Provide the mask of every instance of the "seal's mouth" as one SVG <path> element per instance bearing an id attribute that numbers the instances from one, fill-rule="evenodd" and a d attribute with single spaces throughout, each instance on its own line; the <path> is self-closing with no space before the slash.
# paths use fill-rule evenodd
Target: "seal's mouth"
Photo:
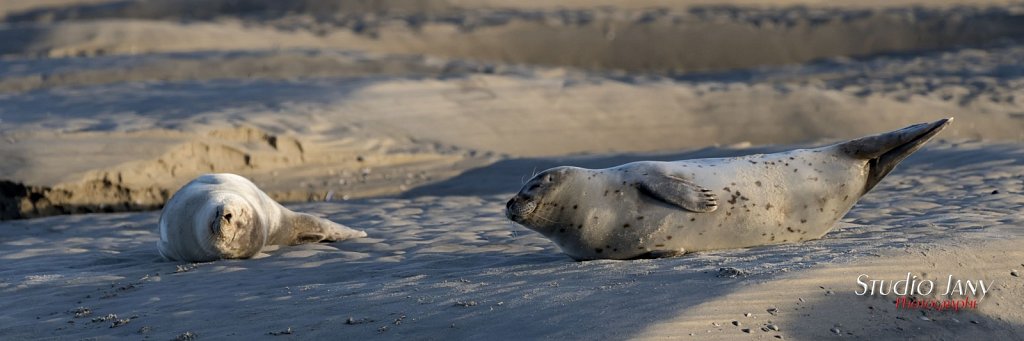
<path id="1" fill-rule="evenodd" d="M 536 202 L 527 198 L 518 195 L 508 201 L 506 205 L 506 215 L 511 221 L 520 222 L 527 216 L 536 210 L 537 206 L 538 206 Z"/>
<path id="2" fill-rule="evenodd" d="M 250 205 L 231 202 L 227 202 L 218 206 L 208 227 L 210 234 L 210 242 L 218 256 L 225 259 L 238 258 L 247 258 L 256 254 L 263 246 L 265 233 L 262 227 L 257 224 L 252 214 L 253 210 Z"/>

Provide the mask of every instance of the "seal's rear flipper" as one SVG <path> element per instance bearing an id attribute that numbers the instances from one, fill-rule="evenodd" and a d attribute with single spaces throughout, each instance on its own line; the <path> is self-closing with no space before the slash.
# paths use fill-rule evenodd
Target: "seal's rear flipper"
<path id="1" fill-rule="evenodd" d="M 851 157 L 868 160 L 869 173 L 864 189 L 864 194 L 870 190 L 887 175 L 904 159 L 916 151 L 953 121 L 952 117 L 928 123 L 923 123 L 914 125 L 895 131 L 862 138 L 835 145 L 839 149 Z"/>
<path id="2" fill-rule="evenodd" d="M 323 218 L 316 217 L 308 214 L 288 211 L 284 211 L 285 216 L 283 230 L 290 231 L 286 240 L 275 240 L 276 244 L 281 244 L 294 245 L 306 243 L 325 242 L 331 242 L 364 237 L 368 235 L 363 231 L 359 231 Z"/>

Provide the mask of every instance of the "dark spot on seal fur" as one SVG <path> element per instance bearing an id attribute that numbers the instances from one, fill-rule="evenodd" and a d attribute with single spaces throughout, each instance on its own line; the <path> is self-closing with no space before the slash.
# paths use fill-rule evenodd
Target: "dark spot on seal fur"
<path id="1" fill-rule="evenodd" d="M 767 209 L 765 210 L 769 210 L 774 206 L 771 203 L 767 203 L 765 207 Z"/>
<path id="2" fill-rule="evenodd" d="M 566 229 L 565 228 L 561 228 L 560 231 L 561 233 L 565 233 L 566 231 Z"/>
<path id="3" fill-rule="evenodd" d="M 578 209 L 578 205 L 573 205 L 573 207 L 571 208 L 575 209 L 573 210 Z"/>
<path id="4" fill-rule="evenodd" d="M 643 220 L 644 218 L 644 216 L 639 216 L 638 215 L 637 220 Z"/>
<path id="5" fill-rule="evenodd" d="M 577 229 L 582 229 L 583 225 L 581 224 L 580 223 L 577 227 Z"/>
<path id="6" fill-rule="evenodd" d="M 806 223 L 806 221 L 808 220 L 804 219 L 799 220 L 802 222 L 800 223 Z"/>
<path id="7" fill-rule="evenodd" d="M 630 226 L 630 224 L 626 223 L 628 224 L 623 224 L 623 228 L 629 228 Z"/>
<path id="8" fill-rule="evenodd" d="M 795 232 L 792 227 L 787 227 L 786 229 L 788 232 L 795 233 Z"/>
<path id="9" fill-rule="evenodd" d="M 691 223 L 693 221 L 695 221 L 695 217 L 691 217 L 690 219 Z"/>
<path id="10" fill-rule="evenodd" d="M 671 240 L 672 238 L 672 236 L 670 235 L 666 237 L 667 240 Z"/>
<path id="11" fill-rule="evenodd" d="M 666 245 L 662 244 L 656 244 L 655 247 L 663 247 Z"/>
<path id="12" fill-rule="evenodd" d="M 603 251 L 603 249 L 599 248 L 595 248 L 595 252 L 598 253 L 602 253 Z"/>
<path id="13" fill-rule="evenodd" d="M 755 185 L 759 187 L 763 186 L 762 185 L 762 183 L 758 180 L 759 181 L 755 181 Z"/>

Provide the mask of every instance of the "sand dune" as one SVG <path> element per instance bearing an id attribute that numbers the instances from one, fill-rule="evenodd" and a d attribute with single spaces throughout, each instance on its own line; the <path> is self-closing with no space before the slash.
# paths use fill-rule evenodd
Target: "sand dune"
<path id="1" fill-rule="evenodd" d="M 305 142 L 288 135 L 275 135 L 249 126 L 209 130 L 201 135 L 168 130 L 150 130 L 124 133 L 22 134 L 0 151 L 7 159 L 17 161 L 3 165 L 8 179 L 16 180 L 0 202 L 0 210 L 6 218 L 26 218 L 58 214 L 158 209 L 185 183 L 201 174 L 229 172 L 242 175 L 252 180 L 276 200 L 290 202 L 329 200 L 395 194 L 416 186 L 460 173 L 466 169 L 489 163 L 489 156 L 471 155 L 459 150 L 440 150 L 431 146 L 408 147 L 391 140 L 342 138 L 326 143 Z"/>

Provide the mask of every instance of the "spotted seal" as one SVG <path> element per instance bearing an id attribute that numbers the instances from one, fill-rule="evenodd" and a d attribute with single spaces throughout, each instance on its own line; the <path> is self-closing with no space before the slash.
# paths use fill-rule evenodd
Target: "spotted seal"
<path id="1" fill-rule="evenodd" d="M 588 169 L 573 167 L 558 167 L 541 172 L 529 181 L 506 205 L 506 217 L 540 233 L 554 242 L 568 255 L 576 260 L 648 258 L 681 255 L 685 252 L 798 242 L 822 237 L 848 212 L 858 199 L 874 187 L 899 163 L 921 147 L 949 124 L 952 118 L 922 123 L 891 132 L 818 148 L 727 158 L 696 159 L 670 162 L 641 161 L 604 169 Z"/>

